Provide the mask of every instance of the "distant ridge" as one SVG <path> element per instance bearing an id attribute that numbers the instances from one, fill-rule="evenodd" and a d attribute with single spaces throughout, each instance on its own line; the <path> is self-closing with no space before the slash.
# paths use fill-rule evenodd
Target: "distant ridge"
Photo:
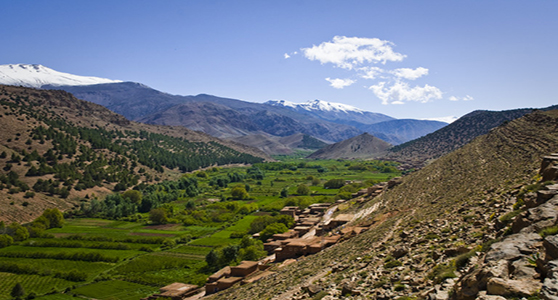
<path id="1" fill-rule="evenodd" d="M 360 135 L 325 147 L 315 152 L 306 158 L 313 159 L 369 159 L 378 157 L 385 153 L 392 145 L 382 140 L 367 133 L 364 133 Z"/>
<path id="2" fill-rule="evenodd" d="M 492 129 L 512 120 L 519 118 L 536 110 L 532 108 L 526 108 L 524 109 L 519 109 L 500 111 L 492 111 L 480 110 L 474 111 L 460 118 L 454 122 L 434 132 L 420 138 L 394 147 L 389 150 L 383 158 L 390 160 L 394 160 L 413 164 L 417 166 L 422 166 L 425 162 L 439 157 L 463 146 L 479 136 L 486 134 Z M 551 106 L 551 107 L 540 109 L 545 111 L 558 108 L 558 106 Z"/>
<path id="3" fill-rule="evenodd" d="M 297 150 L 316 150 L 327 146 L 327 144 L 309 135 L 300 133 L 289 136 L 283 137 L 278 137 L 265 134 L 248 135 L 230 139 L 236 142 L 257 148 L 270 155 L 285 155 L 292 154 Z"/>
<path id="4" fill-rule="evenodd" d="M 394 118 L 383 114 L 365 111 L 352 106 L 340 103 L 329 102 L 317 99 L 301 103 L 295 103 L 283 100 L 271 100 L 263 103 L 267 105 L 279 107 L 284 107 L 302 114 L 325 120 L 348 125 L 363 124 L 372 124 L 390 120 L 394 120 Z"/>

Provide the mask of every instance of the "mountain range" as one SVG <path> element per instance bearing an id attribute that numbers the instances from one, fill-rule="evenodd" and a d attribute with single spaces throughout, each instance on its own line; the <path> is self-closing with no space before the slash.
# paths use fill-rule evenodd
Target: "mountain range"
<path id="1" fill-rule="evenodd" d="M 43 66 L 18 64 L 0 66 L 0 84 L 18 85 L 46 89 L 59 89 L 67 91 L 81 99 L 102 105 L 132 120 L 153 124 L 183 126 L 193 130 L 202 131 L 220 138 L 236 139 L 240 137 L 254 135 L 258 136 L 267 135 L 282 137 L 300 133 L 315 137 L 327 143 L 338 142 L 368 132 L 378 136 L 393 144 L 397 144 L 411 140 L 447 125 L 447 123 L 421 120 L 398 120 L 382 114 L 364 111 L 348 105 L 315 100 L 300 105 L 286 101 L 269 101 L 265 103 L 255 103 L 203 94 L 192 96 L 173 95 L 156 90 L 142 84 L 92 77 L 80 76 L 58 72 Z M 371 129 L 367 127 L 375 124 L 379 124 Z M 248 138 L 242 140 L 251 141 L 257 140 Z M 272 155 L 275 150 L 268 149 Z"/>

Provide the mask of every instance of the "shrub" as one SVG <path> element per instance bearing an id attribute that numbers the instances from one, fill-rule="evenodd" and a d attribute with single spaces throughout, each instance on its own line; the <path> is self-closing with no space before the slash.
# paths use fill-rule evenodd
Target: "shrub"
<path id="1" fill-rule="evenodd" d="M 14 240 L 13 239 L 12 237 L 6 234 L 2 234 L 1 236 L 0 234 L 0 248 L 8 247 L 8 246 L 12 245 Z"/>
<path id="2" fill-rule="evenodd" d="M 300 195 L 309 195 L 310 193 L 310 188 L 304 184 L 300 184 L 297 188 L 297 194 Z"/>
<path id="3" fill-rule="evenodd" d="M 558 225 L 554 226 L 548 227 L 547 228 L 543 228 L 539 233 L 540 234 L 542 238 L 544 238 L 551 235 L 556 235 L 558 232 Z"/>
<path id="4" fill-rule="evenodd" d="M 287 232 L 288 228 L 282 223 L 275 223 L 268 225 L 260 234 L 260 240 L 265 241 L 271 237 L 275 234 Z"/>
<path id="5" fill-rule="evenodd" d="M 336 189 L 340 188 L 345 185 L 345 180 L 341 179 L 331 179 L 324 183 L 324 188 L 329 189 Z"/>
<path id="6" fill-rule="evenodd" d="M 387 261 L 384 265 L 384 268 L 389 268 L 387 269 L 397 267 L 402 265 L 403 264 L 399 261 L 395 259 Z"/>
<path id="7" fill-rule="evenodd" d="M 449 278 L 455 278 L 456 276 L 454 272 L 455 271 L 455 267 L 451 264 L 441 264 L 443 265 L 438 265 L 434 267 L 432 271 L 427 275 L 427 278 L 434 281 L 435 284 L 438 284 Z"/>

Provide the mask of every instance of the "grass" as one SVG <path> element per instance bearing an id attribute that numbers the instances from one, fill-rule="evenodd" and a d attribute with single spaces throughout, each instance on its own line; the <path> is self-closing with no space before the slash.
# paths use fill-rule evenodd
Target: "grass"
<path id="1" fill-rule="evenodd" d="M 51 271 L 61 271 L 66 272 L 73 269 L 78 270 L 87 270 L 88 275 L 88 280 L 91 280 L 95 276 L 102 272 L 114 267 L 114 264 L 109 263 L 97 262 L 68 261 L 66 260 L 42 259 L 16 258 L 10 258 L 0 257 L 0 263 L 5 262 L 20 264 L 35 265 L 41 269 L 45 269 Z"/>
<path id="2" fill-rule="evenodd" d="M 552 227 L 548 227 L 543 229 L 538 233 L 540 234 L 542 238 L 546 238 L 545 237 L 558 234 L 558 226 L 550 226 Z"/>
<path id="3" fill-rule="evenodd" d="M 134 300 L 142 298 L 157 292 L 156 288 L 135 283 L 117 280 L 112 281 L 105 281 L 92 284 L 74 289 L 72 293 L 84 296 L 89 298 L 93 298 L 102 300 L 107 299 Z"/>
<path id="4" fill-rule="evenodd" d="M 23 287 L 27 295 L 32 292 L 38 294 L 43 294 L 55 291 L 60 291 L 69 287 L 70 287 L 76 283 L 48 276 L 28 275 L 19 275 L 0 272 L 0 299 L 12 299 L 10 293 L 15 284 L 19 282 Z"/>

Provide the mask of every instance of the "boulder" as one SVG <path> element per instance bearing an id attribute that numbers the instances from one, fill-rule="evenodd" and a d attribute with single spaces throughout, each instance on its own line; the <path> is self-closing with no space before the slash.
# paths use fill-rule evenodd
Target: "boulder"
<path id="1" fill-rule="evenodd" d="M 478 297 L 474 300 L 505 300 L 507 299 L 501 296 L 493 295 L 483 295 Z"/>
<path id="2" fill-rule="evenodd" d="M 315 284 L 311 284 L 302 287 L 304 291 L 308 293 L 311 296 L 313 296 L 321 291 L 322 291 L 322 287 L 319 285 Z"/>
<path id="3" fill-rule="evenodd" d="M 554 260 L 558 259 L 558 238 L 557 234 L 552 236 L 548 236 L 544 239 L 543 244 L 545 251 L 545 260 L 548 261 Z"/>
<path id="4" fill-rule="evenodd" d="M 515 280 L 526 279 L 528 280 L 541 278 L 539 274 L 526 256 L 520 259 L 512 262 L 510 267 L 511 271 L 510 277 Z"/>
<path id="5" fill-rule="evenodd" d="M 558 196 L 554 196 L 553 198 L 548 201 L 536 207 L 529 209 L 518 217 L 516 219 L 512 225 L 512 229 L 514 233 L 523 232 L 537 232 L 543 228 L 551 226 L 555 224 L 557 220 L 558 216 Z"/>
<path id="6" fill-rule="evenodd" d="M 554 300 L 558 300 L 558 260 L 549 261 L 545 266 L 544 270 L 547 276 L 544 281 L 541 289 L 540 294 L 541 299 Z"/>
<path id="7" fill-rule="evenodd" d="M 347 283 L 348 284 L 343 284 L 342 289 L 342 295 L 351 295 L 355 296 L 356 295 L 360 295 L 361 293 L 360 291 L 356 290 L 355 286 L 351 284 Z"/>
<path id="8" fill-rule="evenodd" d="M 558 300 L 558 279 L 554 278 L 546 278 L 543 283 L 543 285 L 541 289 L 540 294 L 541 299 L 550 300 Z"/>
<path id="9" fill-rule="evenodd" d="M 518 259 L 524 255 L 529 255 L 534 253 L 537 251 L 537 247 L 543 239 L 537 233 L 520 233 L 508 236 L 505 240 L 493 244 L 490 249 L 485 258 L 485 262 L 504 260 L 514 260 Z"/>
<path id="10" fill-rule="evenodd" d="M 542 176 L 542 181 L 558 180 L 558 155 L 554 154 L 553 154 L 549 156 L 544 156 L 542 161 L 541 164 L 540 172 L 539 172 Z"/>
<path id="11" fill-rule="evenodd" d="M 398 258 L 400 258 L 404 256 L 408 253 L 408 249 L 407 249 L 404 247 L 398 247 L 400 248 L 396 248 L 393 252 L 392 250 L 392 256 L 397 259 Z"/>
<path id="12" fill-rule="evenodd" d="M 538 291 L 542 288 L 542 284 L 536 280 L 512 280 L 500 278 L 491 278 L 487 283 L 487 288 L 488 294 L 494 295 L 509 296 L 529 296 L 536 295 Z"/>

